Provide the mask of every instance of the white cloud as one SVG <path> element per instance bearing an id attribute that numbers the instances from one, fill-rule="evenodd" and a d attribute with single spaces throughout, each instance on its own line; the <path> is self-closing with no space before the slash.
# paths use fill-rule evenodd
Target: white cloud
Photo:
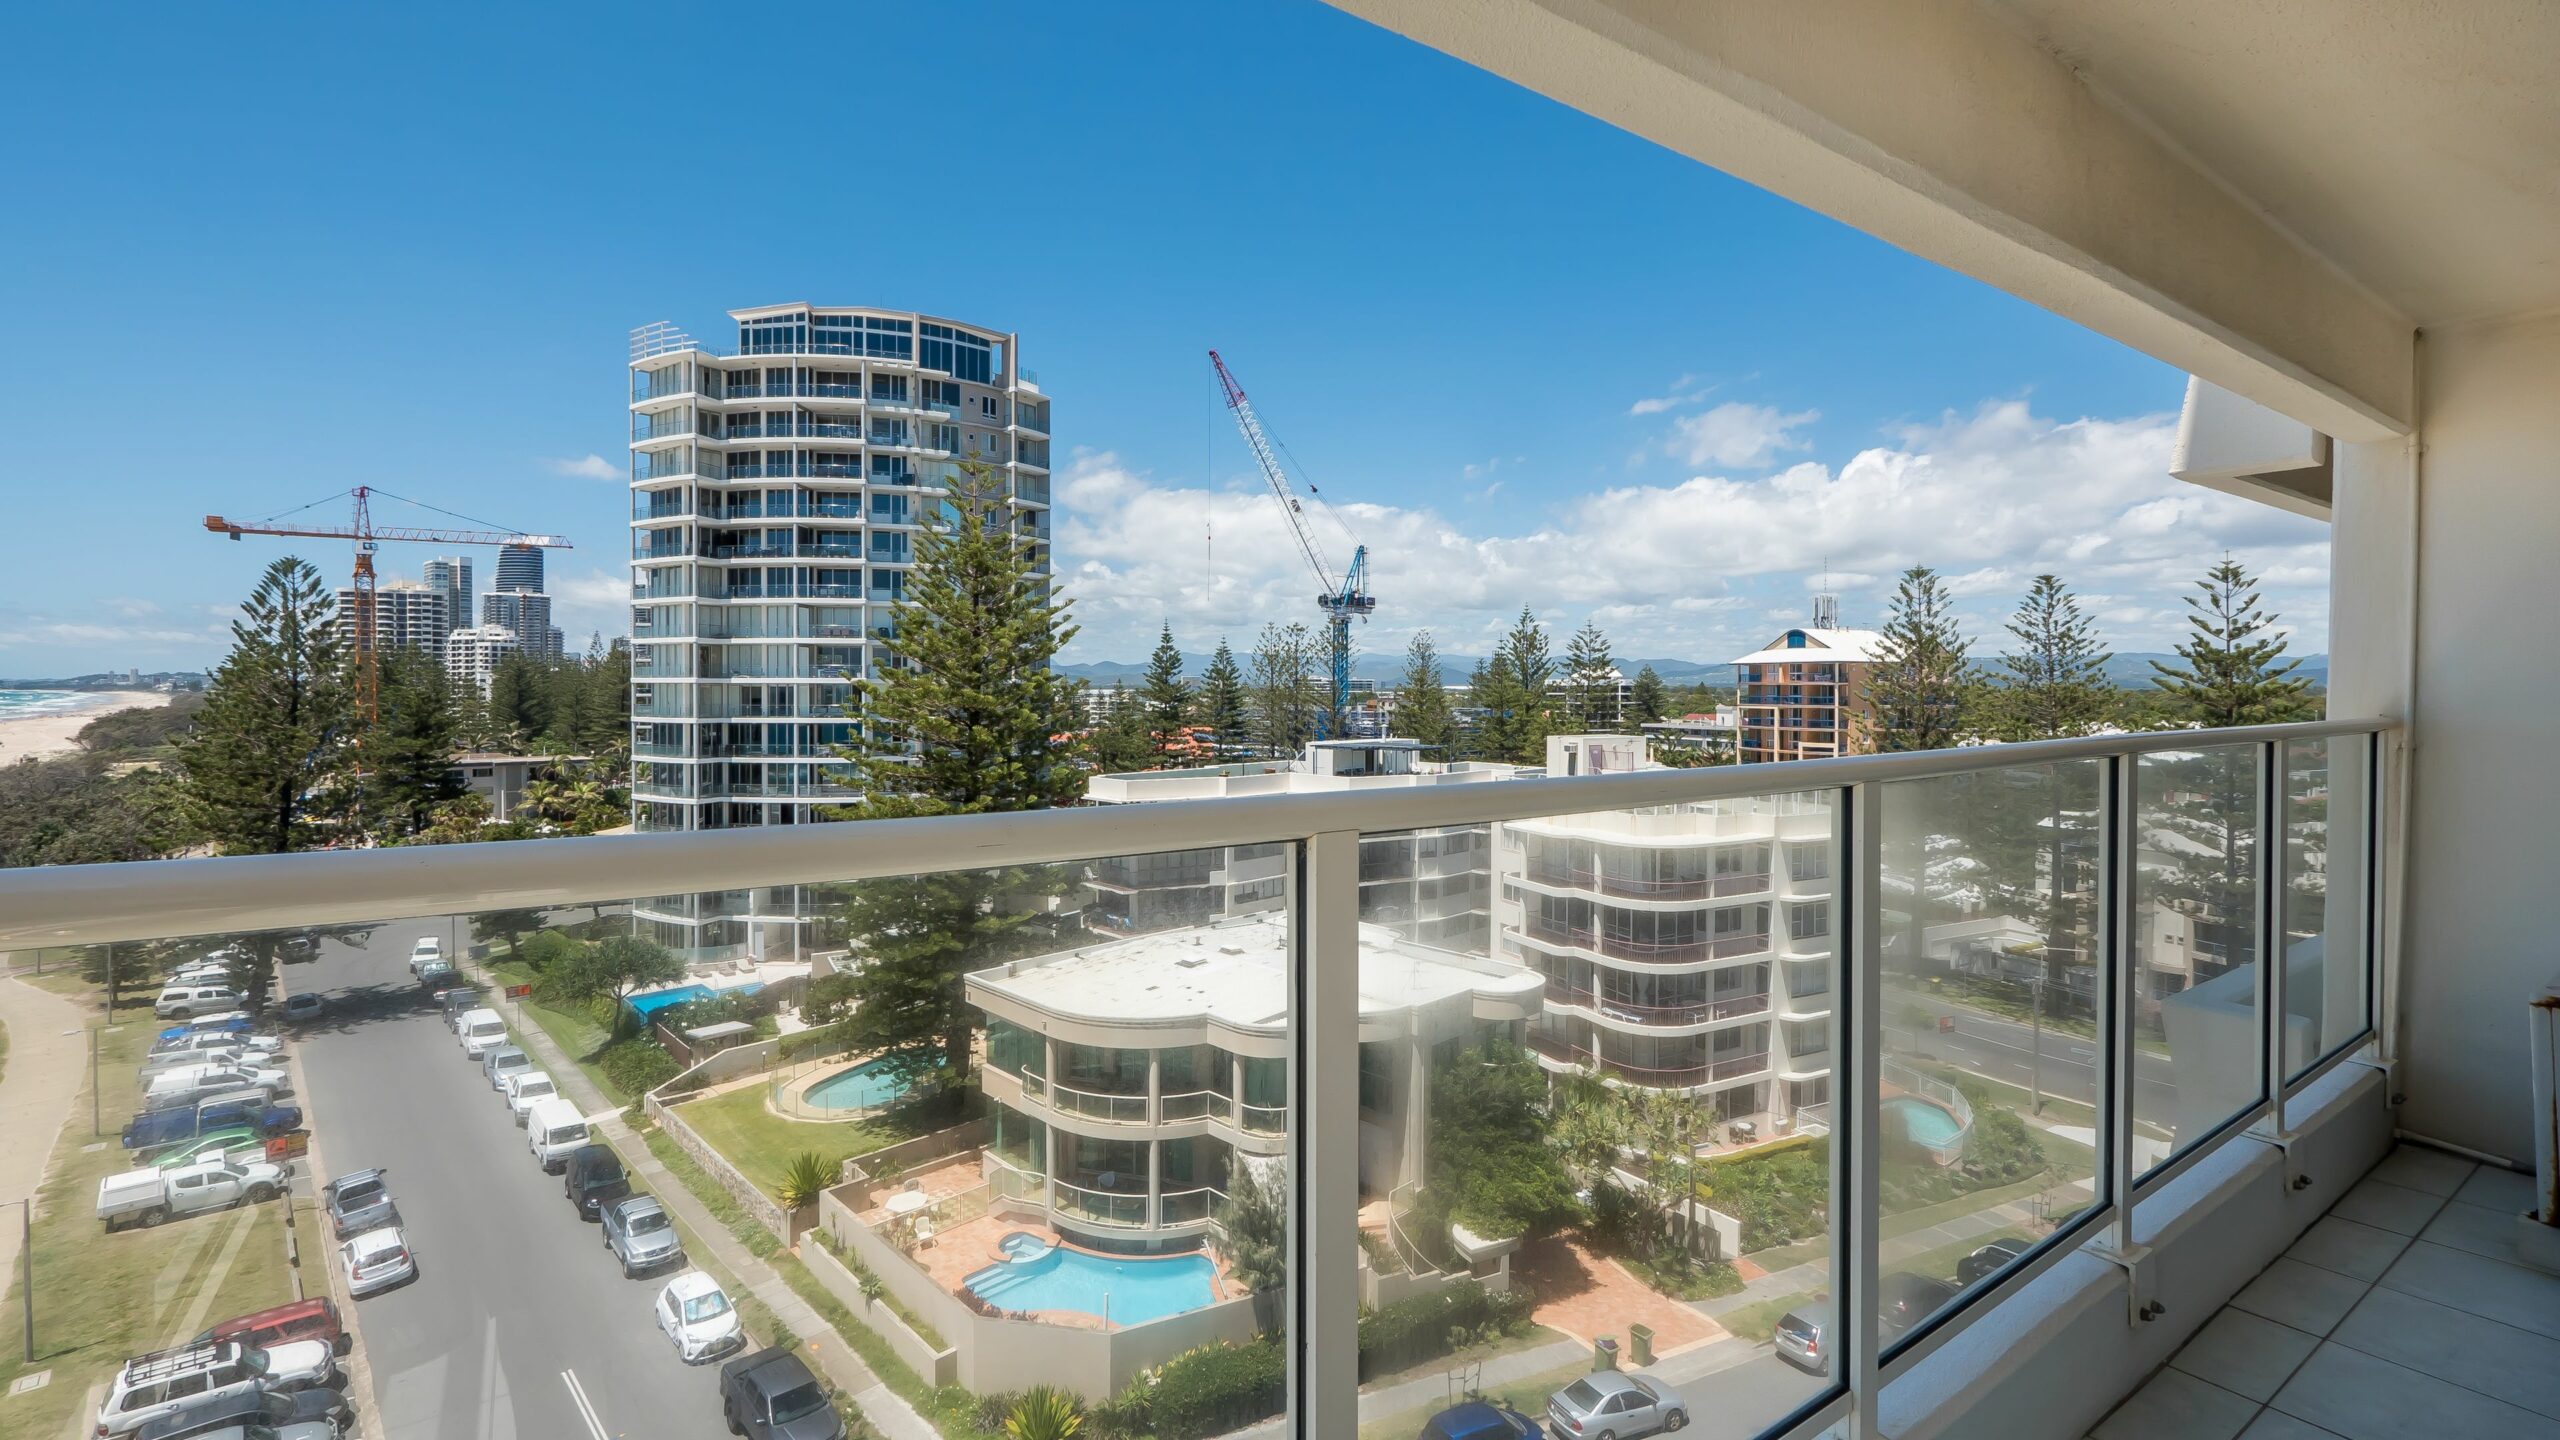
<path id="1" fill-rule="evenodd" d="M 1816 410 L 1782 413 L 1774 408 L 1730 401 L 1703 412 L 1677 418 L 1663 445 L 1664 452 L 1692 466 L 1747 469 L 1765 467 L 1781 453 L 1810 449 L 1810 444 L 1793 433 L 1820 418 Z"/>
<path id="2" fill-rule="evenodd" d="M 574 459 L 548 458 L 543 464 L 555 474 L 565 477 L 605 481 L 621 480 L 627 476 L 624 468 L 598 454 L 591 453 Z"/>
<path id="3" fill-rule="evenodd" d="M 581 575 L 550 577 L 554 624 L 563 631 L 564 643 L 573 649 L 582 649 L 589 634 L 600 634 L 606 638 L 629 633 L 631 593 L 629 575 L 593 570 Z"/>
<path id="4" fill-rule="evenodd" d="M 1968 633 L 1992 638 L 2032 576 L 2049 569 L 2106 610 L 2108 645 L 2119 650 L 2164 650 L 2180 636 L 2183 588 L 2227 550 L 2262 577 L 2265 603 L 2295 632 L 2297 654 L 2322 649 L 2326 634 L 2327 527 L 2172 480 L 2164 473 L 2176 428 L 2172 415 L 2056 422 L 2011 399 L 1901 430 L 1840 462 L 1803 459 L 1771 473 L 1738 477 L 1704 472 L 1674 484 L 1629 484 L 1573 493 L 1527 469 L 1505 496 L 1539 495 L 1545 514 L 1512 501 L 1451 516 L 1430 508 L 1354 503 L 1339 507 L 1370 550 L 1379 617 L 1358 633 L 1363 653 L 1394 653 L 1422 626 L 1450 653 L 1480 653 L 1525 603 L 1563 634 L 1600 612 L 1618 653 L 1717 660 L 1755 648 L 1773 627 L 1805 618 L 1805 593 L 1827 567 L 1849 624 L 1877 624 L 1900 570 L 1925 564 L 1950 577 Z M 1276 505 L 1266 497 L 1216 496 L 1214 548 L 1204 550 L 1210 494 L 1131 471 L 1112 454 L 1082 451 L 1060 475 L 1056 528 L 1060 572 L 1084 629 L 1071 658 L 1141 658 L 1167 615 L 1185 649 L 1208 650 L 1223 633 L 1242 649 L 1266 621 L 1315 621 L 1314 583 Z M 1317 534 L 1338 564 L 1350 542 L 1320 520 Z M 1774 413 L 1757 433 L 1782 437 L 1803 420 Z"/>
<path id="5" fill-rule="evenodd" d="M 1628 415 L 1638 417 L 1660 413 L 1695 403 L 1715 387 L 1698 384 L 1698 377 L 1685 373 L 1674 380 L 1663 395 L 1638 399 L 1629 407 Z"/>

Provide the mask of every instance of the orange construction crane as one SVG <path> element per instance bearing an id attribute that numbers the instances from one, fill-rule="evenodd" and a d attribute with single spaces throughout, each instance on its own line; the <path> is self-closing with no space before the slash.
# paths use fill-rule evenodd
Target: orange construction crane
<path id="1" fill-rule="evenodd" d="M 376 493 L 427 509 L 437 508 L 361 485 L 330 499 L 352 498 L 353 520 L 347 527 L 283 524 L 270 521 L 234 522 L 216 514 L 204 517 L 205 529 L 238 540 L 248 535 L 352 539 L 356 544 L 353 573 L 353 626 L 356 648 L 356 707 L 363 722 L 369 729 L 378 715 L 378 670 L 376 638 L 376 579 L 373 556 L 381 541 L 466 545 L 522 546 L 565 549 L 573 547 L 565 538 L 490 530 L 461 530 L 409 527 L 376 527 L 371 520 L 370 498 Z"/>

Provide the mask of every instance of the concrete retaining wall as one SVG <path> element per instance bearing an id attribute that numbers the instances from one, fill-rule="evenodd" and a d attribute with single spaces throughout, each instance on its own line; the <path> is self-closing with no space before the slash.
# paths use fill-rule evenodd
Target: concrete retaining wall
<path id="1" fill-rule="evenodd" d="M 959 1383 L 958 1351 L 946 1345 L 938 1349 L 906 1324 L 894 1309 L 885 1304 L 875 1304 L 863 1296 L 857 1276 L 827 1248 L 814 1242 L 803 1245 L 798 1254 L 817 1280 L 867 1326 L 880 1335 L 893 1352 L 930 1385 L 937 1387 Z"/>
<path id="2" fill-rule="evenodd" d="M 699 1135 L 674 1107 L 665 1103 L 653 1092 L 644 1099 L 644 1111 L 659 1124 L 662 1130 L 771 1233 L 788 1244 L 794 1233 L 794 1216 L 785 1212 L 779 1201 L 764 1192 Z M 807 1228 L 808 1220 L 804 1211 L 799 1228 Z"/>
<path id="3" fill-rule="evenodd" d="M 661 1096 L 680 1097 L 742 1075 L 772 1068 L 776 1062 L 779 1038 L 770 1038 L 732 1047 L 715 1053 L 664 1083 L 654 1093 Z"/>

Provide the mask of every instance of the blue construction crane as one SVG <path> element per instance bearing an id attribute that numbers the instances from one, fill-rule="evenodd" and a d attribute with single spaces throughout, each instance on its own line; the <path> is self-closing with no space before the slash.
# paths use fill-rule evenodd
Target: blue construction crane
<path id="1" fill-rule="evenodd" d="M 1273 446 L 1239 383 L 1213 348 L 1208 353 L 1230 409 L 1283 509 L 1304 555 L 1323 588 L 1315 598 L 1327 621 L 1331 676 L 1330 705 L 1317 726 L 1317 739 L 1348 735 L 1351 687 L 1350 620 L 1355 616 L 1365 620 L 1375 612 L 1377 601 L 1369 592 L 1366 545 L 1355 544 L 1350 564 L 1337 579 L 1312 536 L 1301 504 Z"/>

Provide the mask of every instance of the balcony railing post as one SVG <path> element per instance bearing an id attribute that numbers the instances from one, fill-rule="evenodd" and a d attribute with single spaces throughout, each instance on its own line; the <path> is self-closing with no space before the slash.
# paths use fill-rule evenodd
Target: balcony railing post
<path id="1" fill-rule="evenodd" d="M 2135 1253 L 2133 1230 L 2138 1059 L 2135 1043 L 2141 976 L 2135 920 L 2135 856 L 2139 853 L 2135 783 L 2139 766 L 2133 756 L 2107 757 L 2100 790 L 2098 899 L 2101 922 L 2100 977 L 2102 992 L 2112 998 L 2107 1016 L 2106 1079 L 2101 1095 L 2101 1131 L 2107 1148 L 2103 1172 L 2105 1193 L 2112 1212 L 2105 1244 L 2110 1251 L 2129 1260 Z"/>
<path id="2" fill-rule="evenodd" d="M 1835 1202 L 1832 1209 L 1833 1292 L 1845 1300 L 1833 1315 L 1846 1335 L 1844 1379 L 1849 1393 L 1847 1440 L 1878 1440 L 1882 1436 L 1879 1309 L 1880 1261 L 1876 1221 L 1880 1208 L 1880 1112 L 1882 904 L 1881 787 L 1870 782 L 1841 787 L 1836 793 L 1834 874 L 1843 878 L 1834 891 L 1846 912 L 1845 982 L 1834 1015 L 1840 1029 L 1841 1081 L 1847 1093 L 1833 1093 Z"/>
<path id="3" fill-rule="evenodd" d="M 1293 897 L 1295 950 L 1290 1021 L 1294 1123 L 1289 1129 L 1291 1207 L 1290 1388 L 1292 1433 L 1307 1440 L 1354 1435 L 1358 1430 L 1359 1363 L 1355 1319 L 1358 1313 L 1358 984 L 1359 833 L 1333 830 L 1311 836 L 1302 844 Z"/>
<path id="4" fill-rule="evenodd" d="M 2392 1031 L 2387 1021 L 2388 995 L 2386 977 L 2390 972 L 2386 962 L 2392 948 L 2388 937 L 2396 921 L 2385 892 L 2395 865 L 2385 861 L 2384 842 L 2391 829 L 2385 824 L 2385 805 L 2394 792 L 2386 780 L 2385 769 L 2393 754 L 2387 733 L 2376 731 L 2366 737 L 2366 788 L 2364 854 L 2363 858 L 2365 946 L 2366 1024 L 2373 1033 L 2375 1060 L 2388 1067 L 2397 1054 Z"/>
<path id="5" fill-rule="evenodd" d="M 2285 853 L 2286 835 L 2284 807 L 2288 784 L 2290 741 L 2272 740 L 2260 746 L 2262 771 L 2256 875 L 2260 888 L 2258 957 L 2260 969 L 2262 1087 L 2269 1108 L 2265 1132 L 2280 1144 L 2289 1139 L 2284 1096 L 2286 1073 Z"/>

